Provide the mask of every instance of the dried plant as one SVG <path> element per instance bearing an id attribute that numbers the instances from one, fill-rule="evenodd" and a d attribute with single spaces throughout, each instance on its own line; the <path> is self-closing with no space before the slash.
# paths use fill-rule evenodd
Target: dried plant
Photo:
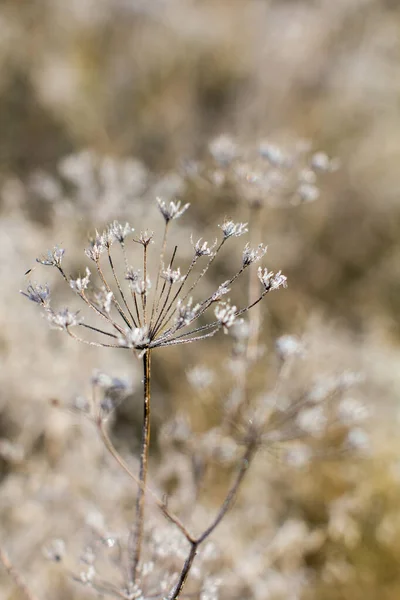
<path id="1" fill-rule="evenodd" d="M 142 559 L 142 550 L 145 533 L 145 502 L 146 494 L 151 496 L 164 515 L 186 539 L 189 545 L 189 551 L 178 576 L 165 596 L 166 590 L 154 592 L 173 600 L 181 595 L 200 545 L 204 543 L 222 520 L 232 504 L 260 441 L 261 431 L 249 420 L 242 441 L 245 447 L 235 478 L 216 516 L 200 535 L 194 535 L 147 486 L 150 437 L 151 375 L 151 356 L 157 348 L 193 343 L 213 337 L 218 331 L 228 332 L 235 324 L 240 324 L 242 316 L 256 306 L 270 292 L 286 286 L 286 278 L 280 271 L 275 273 L 259 266 L 257 273 L 261 288 L 256 298 L 242 308 L 238 308 L 229 301 L 223 299 L 246 270 L 264 257 L 267 249 L 262 243 L 253 248 L 248 243 L 244 246 L 241 263 L 236 272 L 213 292 L 202 299 L 193 300 L 200 283 L 224 247 L 233 238 L 241 237 L 248 232 L 247 223 L 236 223 L 226 218 L 220 226 L 222 237 L 211 244 L 200 239 L 192 244 L 192 257 L 189 265 L 183 272 L 175 265 L 177 250 L 176 245 L 170 258 L 166 259 L 168 238 L 172 222 L 182 216 L 189 206 L 178 202 L 158 200 L 158 206 L 164 221 L 164 231 L 156 274 L 151 277 L 149 270 L 149 252 L 154 236 L 147 229 L 135 237 L 131 225 L 114 222 L 102 233 L 96 233 L 85 253 L 94 264 L 98 285 L 93 285 L 93 273 L 87 268 L 84 276 L 73 278 L 66 273 L 64 266 L 64 249 L 57 247 L 37 260 L 40 264 L 56 269 L 75 294 L 97 319 L 99 323 L 88 323 L 81 312 L 68 309 L 56 310 L 52 306 L 49 286 L 31 283 L 23 294 L 42 308 L 44 314 L 53 327 L 63 330 L 75 340 L 90 345 L 132 351 L 143 363 L 143 415 L 139 473 L 135 476 L 112 444 L 106 428 L 107 419 L 127 392 L 126 385 L 119 380 L 95 377 L 91 402 L 84 405 L 84 413 L 97 426 L 105 446 L 138 487 L 134 522 L 130 528 L 127 550 L 126 582 L 119 587 L 96 580 L 94 574 L 81 576 L 80 581 L 104 593 L 127 599 L 156 597 L 149 591 L 144 592 L 146 564 Z M 128 248 L 129 240 L 141 248 L 141 270 L 130 266 Z M 123 280 L 113 254 L 116 243 L 120 249 L 124 275 Z M 98 389 L 108 391 L 100 398 Z M 194 269 L 205 260 L 198 273 Z"/>

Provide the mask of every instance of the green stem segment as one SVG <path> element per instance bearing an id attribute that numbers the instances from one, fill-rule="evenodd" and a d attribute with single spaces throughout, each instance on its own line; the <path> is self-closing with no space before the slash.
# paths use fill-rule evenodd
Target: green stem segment
<path id="1" fill-rule="evenodd" d="M 142 547 L 144 524 L 145 494 L 146 483 L 148 468 L 148 461 L 150 438 L 150 388 L 151 366 L 151 350 L 147 349 L 143 357 L 143 369 L 144 377 L 143 382 L 144 398 L 144 408 L 141 447 L 140 460 L 139 479 L 140 485 L 137 496 L 136 507 L 135 524 L 131 534 L 130 545 L 131 550 L 130 577 L 132 584 L 137 581 L 139 573 L 138 573 Z"/>

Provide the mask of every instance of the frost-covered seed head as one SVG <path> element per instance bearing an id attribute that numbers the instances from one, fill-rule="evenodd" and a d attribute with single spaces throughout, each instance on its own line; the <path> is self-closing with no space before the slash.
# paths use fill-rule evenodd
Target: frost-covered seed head
<path id="1" fill-rule="evenodd" d="M 130 384 L 126 380 L 119 378 L 111 376 L 99 370 L 94 370 L 91 380 L 92 385 L 97 386 L 109 391 L 111 390 L 123 392 L 128 392 L 131 388 Z"/>
<path id="2" fill-rule="evenodd" d="M 47 285 L 34 284 L 30 284 L 27 288 L 26 292 L 20 291 L 25 296 L 30 300 L 40 305 L 44 308 L 48 308 L 50 304 L 50 291 Z"/>
<path id="3" fill-rule="evenodd" d="M 57 246 L 52 250 L 47 251 L 46 256 L 42 257 L 36 259 L 36 262 L 46 266 L 54 266 L 60 269 L 65 250 Z"/>
<path id="4" fill-rule="evenodd" d="M 287 288 L 287 278 L 280 271 L 275 274 L 274 272 L 270 271 L 266 268 L 262 269 L 260 266 L 258 269 L 258 277 L 260 281 L 263 285 L 266 291 L 278 289 L 281 287 Z"/>
<path id="5" fill-rule="evenodd" d="M 101 287 L 103 288 L 99 291 L 94 293 L 94 299 L 97 306 L 107 314 L 109 315 L 111 311 L 111 307 L 113 296 L 112 291 L 107 291 L 105 287 Z"/>
<path id="6" fill-rule="evenodd" d="M 178 329 L 188 325 L 195 319 L 200 308 L 200 305 L 198 304 L 193 307 L 193 299 L 194 298 L 190 297 L 187 303 L 183 304 L 181 300 L 178 300 L 177 307 L 177 315 L 175 319 L 176 324 Z"/>
<path id="7" fill-rule="evenodd" d="M 135 281 L 131 281 L 130 285 L 133 292 L 139 295 L 144 295 L 150 288 L 151 290 L 151 280 L 147 277 L 146 281 L 142 279 L 138 279 Z"/>
<path id="8" fill-rule="evenodd" d="M 171 285 L 177 282 L 182 279 L 181 276 L 180 268 L 174 270 L 169 266 L 161 272 L 161 277 L 164 279 Z"/>
<path id="9" fill-rule="evenodd" d="M 147 230 L 143 231 L 142 230 L 139 237 L 136 241 L 135 239 L 136 242 L 141 244 L 145 247 L 147 247 L 153 240 L 153 232 L 151 232 Z"/>
<path id="10" fill-rule="evenodd" d="M 261 259 L 265 255 L 267 251 L 267 247 L 263 244 L 259 244 L 259 245 L 256 249 L 252 249 L 249 243 L 247 243 L 243 251 L 242 259 L 242 263 L 244 268 Z"/>
<path id="11" fill-rule="evenodd" d="M 79 294 L 81 294 L 87 289 L 90 279 L 91 274 L 90 270 L 86 267 L 86 276 L 83 278 L 80 277 L 75 280 L 70 279 L 70 286 L 73 290 Z"/>
<path id="12" fill-rule="evenodd" d="M 229 281 L 230 280 L 227 280 L 219 286 L 215 293 L 211 297 L 212 303 L 221 299 L 224 294 L 225 296 L 228 292 L 229 294 L 230 288 L 228 287 Z"/>
<path id="13" fill-rule="evenodd" d="M 145 348 L 149 342 L 148 331 L 147 327 L 142 327 L 140 328 L 126 329 L 123 336 L 119 337 L 119 343 L 120 345 L 128 348 L 141 349 Z"/>
<path id="14" fill-rule="evenodd" d="M 216 306 L 215 311 L 215 315 L 218 321 L 223 328 L 226 334 L 228 330 L 234 323 L 236 318 L 237 307 L 229 305 L 226 301 Z"/>
<path id="15" fill-rule="evenodd" d="M 237 145 L 231 137 L 227 135 L 220 135 L 220 136 L 212 140 L 209 146 L 209 150 L 215 161 L 225 166 L 229 165 L 238 155 L 238 149 Z"/>
<path id="16" fill-rule="evenodd" d="M 70 327 L 76 326 L 80 324 L 83 319 L 79 317 L 77 312 L 72 312 L 67 308 L 66 308 L 56 313 L 54 312 L 47 312 L 47 318 L 51 325 L 58 329 L 66 330 Z"/>
<path id="17" fill-rule="evenodd" d="M 123 245 L 128 235 L 131 234 L 134 230 L 127 221 L 124 226 L 117 221 L 114 221 L 109 227 L 108 231 L 119 243 Z"/>
<path id="18" fill-rule="evenodd" d="M 195 244 L 191 235 L 191 242 L 193 246 L 195 253 L 196 257 L 207 256 L 212 256 L 213 254 L 213 248 L 216 246 L 217 242 L 216 240 L 210 248 L 207 241 L 202 242 L 202 238 L 200 238 Z"/>
<path id="19" fill-rule="evenodd" d="M 128 268 L 125 273 L 125 280 L 129 281 L 131 283 L 135 283 L 140 280 L 140 270 L 136 270 L 132 267 L 128 267 Z"/>
<path id="20" fill-rule="evenodd" d="M 98 262 L 102 253 L 107 249 L 109 240 L 105 239 L 104 235 L 101 235 L 97 233 L 95 239 L 90 241 L 90 246 L 84 250 L 88 257 L 95 262 Z"/>
<path id="21" fill-rule="evenodd" d="M 224 235 L 224 238 L 227 239 L 233 236 L 238 237 L 248 232 L 247 223 L 235 223 L 230 220 L 225 220 L 222 225 L 219 225 Z"/>
<path id="22" fill-rule="evenodd" d="M 181 201 L 171 201 L 168 203 L 161 199 L 162 198 L 157 198 L 158 205 L 161 212 L 166 222 L 168 222 L 171 220 L 179 218 L 188 208 L 190 204 L 186 204 L 181 207 Z"/>

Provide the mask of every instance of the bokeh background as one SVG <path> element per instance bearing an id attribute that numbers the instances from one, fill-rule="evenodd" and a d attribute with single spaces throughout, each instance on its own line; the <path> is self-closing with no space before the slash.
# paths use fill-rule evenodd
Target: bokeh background
<path id="1" fill-rule="evenodd" d="M 365 374 L 357 399 L 365 407 L 367 436 L 357 438 L 365 454 L 324 458 L 296 467 L 273 452 L 262 451 L 230 519 L 214 536 L 219 555 L 217 575 L 224 576 L 219 598 L 397 600 L 400 590 L 399 370 L 400 232 L 400 7 L 395 0 L 19 0 L 2 0 L 0 7 L 0 267 L 2 285 L 0 317 L 0 491 L 1 541 L 40 598 L 87 598 L 89 593 L 71 582 L 63 569 L 46 562 L 42 549 L 51 537 L 63 537 L 74 553 L 93 523 L 113 522 L 112 527 L 123 528 L 130 514 L 133 490 L 108 460 L 95 432 L 72 414 L 54 407 L 86 389 L 94 367 L 131 380 L 134 390 L 140 390 L 139 365 L 121 354 L 81 347 L 51 329 L 18 292 L 28 284 L 25 274 L 41 253 L 60 243 L 73 272 L 84 270 L 86 235 L 112 220 L 128 220 L 137 230 L 148 227 L 157 231 L 161 220 L 153 203 L 156 195 L 191 202 L 191 207 L 178 224 L 177 239 L 187 257 L 190 233 L 212 239 L 224 216 L 254 223 L 259 240 L 269 245 L 267 265 L 288 275 L 289 289 L 271 294 L 262 313 L 264 353 L 254 376 L 253 394 L 263 395 L 274 385 L 275 339 L 285 334 L 306 336 L 308 352 L 289 380 L 290 389 L 311 387 L 316 379 L 353 371 Z M 154 371 L 155 432 L 152 469 L 161 488 L 174 478 L 180 504 L 185 507 L 185 465 L 166 447 L 164 426 L 171 411 L 190 417 L 192 429 L 203 432 L 214 425 L 216 407 L 232 381 L 228 371 L 220 370 L 205 398 L 190 386 L 185 373 L 197 365 L 213 365 L 230 348 L 224 335 L 208 344 L 157 355 Z M 120 410 L 112 426 L 119 449 L 134 458 L 138 437 L 138 392 Z M 52 283 L 60 303 L 68 302 L 68 291 L 52 273 L 38 266 L 29 277 Z M 222 281 L 240 259 L 242 243 L 219 266 L 209 285 Z M 216 505 L 226 482 L 222 476 L 209 484 L 203 511 Z M 8 600 L 20 598 L 7 576 L 0 572 L 0 595 Z"/>

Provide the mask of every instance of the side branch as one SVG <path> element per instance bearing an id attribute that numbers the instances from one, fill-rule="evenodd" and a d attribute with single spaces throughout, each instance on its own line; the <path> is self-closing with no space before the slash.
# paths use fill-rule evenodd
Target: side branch
<path id="1" fill-rule="evenodd" d="M 0 547 L 0 562 L 3 566 L 6 571 L 13 580 L 18 589 L 22 592 L 26 599 L 27 600 L 38 600 L 37 596 L 36 596 L 30 591 L 19 572 L 10 560 L 6 552 Z"/>

